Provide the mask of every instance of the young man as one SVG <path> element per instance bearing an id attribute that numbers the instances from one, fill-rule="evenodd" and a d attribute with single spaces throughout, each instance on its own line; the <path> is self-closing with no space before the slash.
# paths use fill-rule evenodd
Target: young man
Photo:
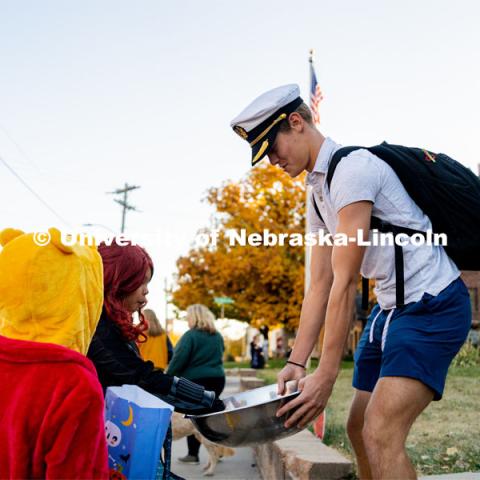
<path id="1" fill-rule="evenodd" d="M 350 240 L 346 246 L 315 245 L 311 250 L 311 282 L 303 302 L 298 332 L 293 350 L 286 366 L 278 375 L 279 392 L 284 392 L 286 380 L 299 380 L 300 395 L 277 412 L 279 416 L 298 406 L 286 424 L 305 426 L 324 410 L 337 377 L 354 307 L 359 273 L 374 280 L 378 303 L 372 311 L 355 355 L 354 386 L 355 392 L 346 429 L 355 451 L 360 478 L 417 478 L 405 450 L 405 440 L 414 421 L 430 402 L 441 398 L 449 365 L 466 338 L 471 322 L 471 313 L 468 291 L 459 276 L 460 272 L 441 246 L 407 244 L 404 248 L 404 306 L 396 305 L 394 246 L 364 246 Z M 232 127 L 252 147 L 252 166 L 268 155 L 271 165 L 277 165 L 293 178 L 307 170 L 307 182 L 312 188 L 322 219 L 316 214 L 312 204 L 308 207 L 310 232 L 326 229 L 329 233 L 357 237 L 357 232 L 364 232 L 363 239 L 367 239 L 372 215 L 392 224 L 422 231 L 432 229 L 430 220 L 413 201 L 390 166 L 367 150 L 356 150 L 340 160 L 329 188 L 326 177 L 330 160 L 340 146 L 320 133 L 313 124 L 310 111 L 300 98 L 298 85 L 286 85 L 267 92 L 256 99 L 231 122 Z M 305 365 L 324 323 L 326 331 L 318 370 L 306 376 Z"/>

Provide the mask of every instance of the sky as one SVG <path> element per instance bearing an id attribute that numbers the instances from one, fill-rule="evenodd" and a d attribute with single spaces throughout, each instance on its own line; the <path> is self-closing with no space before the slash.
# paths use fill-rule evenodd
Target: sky
<path id="1" fill-rule="evenodd" d="M 209 225 L 213 210 L 202 200 L 209 188 L 244 177 L 250 168 L 248 145 L 232 132 L 229 122 L 257 95 L 280 84 L 299 83 L 304 99 L 308 99 L 308 52 L 313 47 L 317 77 L 325 97 L 321 105 L 321 132 L 342 144 L 372 145 L 385 141 L 445 152 L 477 172 L 480 99 L 480 5 L 477 1 L 409 0 L 400 2 L 377 0 L 314 1 L 254 0 L 233 1 L 97 0 L 0 0 L 0 156 L 17 175 L 0 162 L 0 228 L 11 226 L 34 232 L 52 226 L 75 230 L 87 223 L 100 225 L 91 231 L 107 234 L 120 229 L 121 209 L 109 192 L 128 184 L 141 186 L 128 198 L 140 211 L 127 213 L 127 233 L 141 236 L 155 263 L 155 274 L 150 286 L 150 305 L 164 319 L 164 278 L 172 284 L 176 258 L 187 253 L 198 230 Z M 26 188 L 18 176 L 49 206 L 51 210 Z"/>

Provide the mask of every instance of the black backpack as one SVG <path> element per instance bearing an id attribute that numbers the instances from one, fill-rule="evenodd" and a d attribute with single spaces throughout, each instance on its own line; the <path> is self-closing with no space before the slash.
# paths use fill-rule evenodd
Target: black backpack
<path id="1" fill-rule="evenodd" d="M 443 248 L 460 270 L 480 270 L 480 180 L 471 170 L 444 154 L 436 154 L 424 149 L 392 145 L 384 142 L 380 145 L 366 148 L 357 146 L 343 147 L 334 153 L 327 172 L 327 182 L 329 189 L 338 163 L 352 151 L 364 148 L 384 161 L 392 168 L 413 200 L 431 221 L 433 233 L 446 233 L 449 245 Z M 396 302 L 397 306 L 404 306 L 403 248 L 395 244 Z M 412 229 L 393 225 L 372 216 L 370 229 L 377 229 L 383 233 L 405 233 L 410 236 L 415 233 L 426 234 Z M 366 310 L 368 303 L 368 279 L 363 278 L 363 293 L 362 307 Z M 320 213 L 312 194 L 314 210 L 321 219 Z"/>

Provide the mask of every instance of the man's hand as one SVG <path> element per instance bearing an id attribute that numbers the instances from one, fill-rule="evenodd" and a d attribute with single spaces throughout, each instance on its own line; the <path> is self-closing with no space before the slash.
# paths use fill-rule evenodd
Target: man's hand
<path id="1" fill-rule="evenodd" d="M 298 381 L 302 379 L 306 376 L 306 371 L 302 367 L 296 366 L 292 364 L 287 363 L 285 367 L 279 372 L 277 376 L 278 390 L 278 395 L 283 395 L 285 392 L 285 385 L 287 381 L 293 380 Z"/>
<path id="2" fill-rule="evenodd" d="M 309 423 L 322 413 L 326 406 L 334 385 L 334 381 L 326 379 L 318 370 L 316 372 L 307 376 L 299 381 L 298 389 L 301 391 L 300 395 L 279 409 L 276 414 L 278 418 L 296 407 L 299 407 L 284 424 L 287 429 L 297 424 L 299 428 L 303 428 Z"/>

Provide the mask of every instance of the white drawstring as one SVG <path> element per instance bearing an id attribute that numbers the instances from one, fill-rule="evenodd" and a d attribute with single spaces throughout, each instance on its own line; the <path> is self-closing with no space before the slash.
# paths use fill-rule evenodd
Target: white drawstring
<path id="1" fill-rule="evenodd" d="M 381 349 L 383 352 L 384 348 L 386 339 L 388 332 L 389 325 L 394 311 L 396 307 L 392 308 L 388 314 L 382 333 L 381 345 Z M 380 314 L 382 313 L 383 309 L 380 309 L 377 315 L 375 316 L 370 329 L 369 336 L 369 343 L 373 342 L 374 329 L 376 321 Z"/>
<path id="2" fill-rule="evenodd" d="M 375 317 L 372 323 L 371 328 L 369 334 L 369 343 L 372 343 L 373 341 L 373 335 L 376 319 L 377 321 L 378 316 L 382 313 L 383 309 L 380 309 L 378 313 Z"/>
<path id="3" fill-rule="evenodd" d="M 387 317 L 385 325 L 382 334 L 381 349 L 383 352 L 385 344 L 389 326 L 395 307 L 393 308 L 392 308 Z"/>

